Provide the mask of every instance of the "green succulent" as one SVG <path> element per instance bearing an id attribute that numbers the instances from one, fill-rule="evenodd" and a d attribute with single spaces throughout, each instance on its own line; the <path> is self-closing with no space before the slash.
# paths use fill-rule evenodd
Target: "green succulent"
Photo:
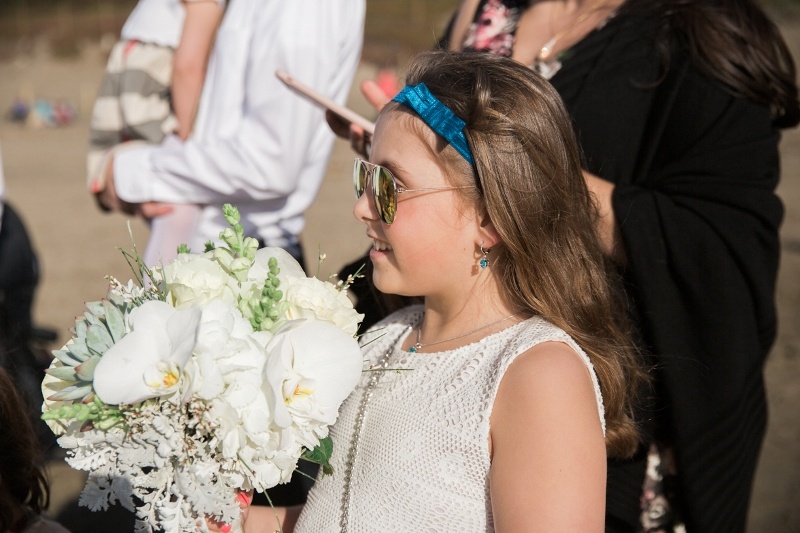
<path id="1" fill-rule="evenodd" d="M 46 372 L 67 384 L 64 388 L 46 399 L 53 401 L 76 401 L 87 403 L 93 400 L 93 390 L 92 385 L 94 369 L 103 354 L 126 334 L 125 316 L 135 305 L 131 302 L 126 300 L 120 295 L 109 292 L 107 299 L 86 303 L 87 312 L 76 319 L 73 339 L 60 350 L 53 350 L 53 354 L 63 365 L 52 365 Z"/>

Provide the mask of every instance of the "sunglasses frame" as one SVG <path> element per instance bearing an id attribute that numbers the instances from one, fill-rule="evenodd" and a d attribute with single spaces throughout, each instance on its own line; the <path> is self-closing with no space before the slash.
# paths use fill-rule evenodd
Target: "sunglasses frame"
<path id="1" fill-rule="evenodd" d="M 471 185 L 463 186 L 435 187 L 408 189 L 397 184 L 396 176 L 387 168 L 355 157 L 353 172 L 353 183 L 356 199 L 360 199 L 370 184 L 372 189 L 372 200 L 381 220 L 388 225 L 392 224 L 396 217 L 398 195 L 406 192 L 443 191 L 471 188 L 475 187 Z M 386 189 L 379 184 L 380 169 L 390 177 L 391 189 Z M 364 175 L 364 184 L 360 183 L 360 174 L 363 168 Z"/>

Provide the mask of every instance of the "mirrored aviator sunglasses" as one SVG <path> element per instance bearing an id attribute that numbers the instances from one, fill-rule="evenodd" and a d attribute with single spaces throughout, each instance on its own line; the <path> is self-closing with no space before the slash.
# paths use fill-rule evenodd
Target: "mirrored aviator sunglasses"
<path id="1" fill-rule="evenodd" d="M 407 189 L 397 185 L 394 175 L 385 167 L 356 158 L 354 163 L 353 176 L 354 191 L 357 200 L 363 195 L 367 188 L 368 180 L 371 180 L 372 195 L 377 212 L 381 220 L 386 224 L 392 224 L 395 219 L 397 208 L 397 195 L 408 192 L 433 191 L 443 191 L 470 188 L 474 186 L 442 187 Z"/>
<path id="2" fill-rule="evenodd" d="M 356 158 L 354 164 L 353 177 L 356 199 L 360 198 L 367 188 L 368 180 L 371 180 L 374 204 L 382 221 L 387 224 L 391 224 L 394 220 L 396 214 L 398 189 L 395 178 L 389 170 L 384 167 Z"/>

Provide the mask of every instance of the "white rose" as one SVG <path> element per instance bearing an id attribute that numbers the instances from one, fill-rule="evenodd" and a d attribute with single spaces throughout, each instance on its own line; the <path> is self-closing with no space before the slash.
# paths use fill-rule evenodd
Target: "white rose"
<path id="1" fill-rule="evenodd" d="M 177 308 L 192 306 L 203 306 L 213 300 L 220 299 L 232 305 L 237 303 L 238 283 L 214 261 L 207 257 L 186 254 L 182 254 L 163 268 L 163 274 L 167 291 L 167 301 Z"/>
<path id="2" fill-rule="evenodd" d="M 303 319 L 314 319 L 326 321 L 332 323 L 351 336 L 356 334 L 360 323 L 364 315 L 357 313 L 346 293 L 337 289 L 333 284 L 314 278 L 296 278 L 291 280 L 285 289 L 285 300 L 288 304 L 286 318 L 290 320 Z"/>

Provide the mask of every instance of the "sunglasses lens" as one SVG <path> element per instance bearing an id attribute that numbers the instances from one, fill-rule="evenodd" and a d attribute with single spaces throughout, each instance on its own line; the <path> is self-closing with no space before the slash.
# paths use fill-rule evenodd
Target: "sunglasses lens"
<path id="1" fill-rule="evenodd" d="M 373 176 L 373 187 L 376 206 L 379 216 L 386 224 L 390 224 L 394 221 L 397 205 L 397 191 L 395 182 L 391 173 L 386 169 L 382 167 L 376 167 Z"/>
<path id="2" fill-rule="evenodd" d="M 367 168 L 363 161 L 356 159 L 354 164 L 353 175 L 353 183 L 356 199 L 360 198 L 366 188 L 367 172 Z"/>

